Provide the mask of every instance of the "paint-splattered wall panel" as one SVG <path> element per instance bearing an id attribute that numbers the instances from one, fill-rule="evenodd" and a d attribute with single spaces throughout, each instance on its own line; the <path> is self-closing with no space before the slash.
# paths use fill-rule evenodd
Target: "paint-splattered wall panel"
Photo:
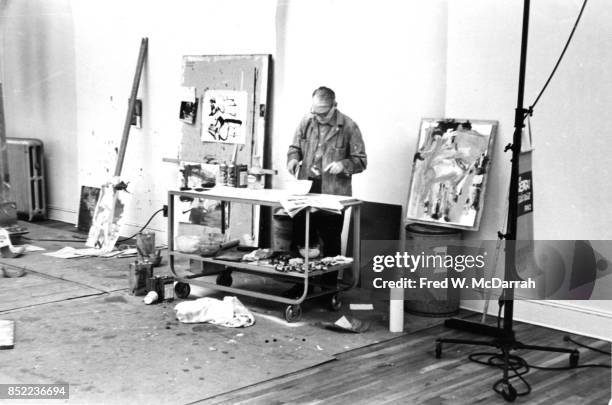
<path id="1" fill-rule="evenodd" d="M 195 88 L 195 94 L 199 107 L 197 111 L 194 124 L 184 123 L 180 151 L 180 160 L 185 161 L 210 163 L 215 161 L 219 163 L 231 161 L 235 145 L 238 145 L 236 163 L 251 166 L 254 162 L 254 156 L 261 156 L 263 166 L 268 155 L 266 151 L 265 121 L 269 79 L 270 55 L 220 55 L 215 56 L 184 56 L 183 61 L 183 73 L 182 86 Z M 233 236 L 240 236 L 246 233 L 258 237 L 259 231 L 259 209 L 241 205 L 236 205 L 232 208 L 230 229 Z"/>

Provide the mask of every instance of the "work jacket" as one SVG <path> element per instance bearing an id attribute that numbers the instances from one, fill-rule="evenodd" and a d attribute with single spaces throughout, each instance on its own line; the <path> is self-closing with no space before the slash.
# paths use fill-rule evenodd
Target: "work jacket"
<path id="1" fill-rule="evenodd" d="M 351 176 L 365 170 L 367 165 L 367 158 L 361 133 L 357 125 L 352 119 L 336 110 L 335 116 L 330 122 L 331 128 L 324 138 L 319 140 L 319 124 L 311 114 L 306 115 L 301 121 L 296 131 L 288 151 L 287 162 L 293 159 L 302 162 L 298 178 L 305 179 L 312 177 L 311 169 L 313 165 L 317 148 L 320 141 L 322 150 L 322 188 L 321 193 L 348 196 L 352 195 Z M 329 164 L 337 161 L 341 162 L 344 168 L 341 173 L 334 175 L 323 171 Z"/>

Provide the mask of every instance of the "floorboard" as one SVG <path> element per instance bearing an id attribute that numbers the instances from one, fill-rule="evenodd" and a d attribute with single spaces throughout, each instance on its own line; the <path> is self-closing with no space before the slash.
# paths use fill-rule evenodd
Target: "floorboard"
<path id="1" fill-rule="evenodd" d="M 437 336 L 445 337 L 470 338 L 468 333 L 448 330 L 440 325 L 378 344 L 343 353 L 334 361 L 316 367 L 205 400 L 198 404 L 333 404 L 454 404 L 479 404 L 506 403 L 501 397 L 492 390 L 492 386 L 501 376 L 501 370 L 467 361 L 467 355 L 477 351 L 491 351 L 486 348 L 482 350 L 463 345 L 445 345 L 441 360 L 434 357 L 434 341 Z M 611 369 L 597 368 L 578 368 L 564 371 L 532 370 L 524 377 L 532 387 L 532 393 L 517 398 L 516 404 L 607 404 L 610 398 Z M 517 335 L 526 343 L 574 348 L 571 343 L 564 342 L 562 332 L 517 322 L 516 327 Z M 553 367 L 564 367 L 568 365 L 568 356 L 551 353 L 523 351 L 515 352 L 522 356 L 531 364 Z M 610 357 L 579 347 L 581 357 L 580 364 L 610 364 Z M 610 350 L 609 343 L 581 337 L 573 337 L 583 343 L 605 350 Z M 518 380 L 512 383 L 519 392 L 526 389 Z"/>

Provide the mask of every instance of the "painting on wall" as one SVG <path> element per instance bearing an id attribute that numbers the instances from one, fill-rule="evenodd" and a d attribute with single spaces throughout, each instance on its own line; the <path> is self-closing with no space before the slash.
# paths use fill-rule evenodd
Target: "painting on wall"
<path id="1" fill-rule="evenodd" d="M 213 142 L 243 144 L 245 143 L 246 135 L 247 100 L 248 93 L 245 91 L 221 90 L 207 90 L 204 94 L 202 104 L 202 129 L 201 140 L 205 142 Z"/>
<path id="2" fill-rule="evenodd" d="M 497 121 L 445 119 L 422 119 L 420 128 L 416 152 L 414 156 L 406 221 L 446 227 L 478 231 L 483 206 L 486 184 L 497 125 Z"/>
<path id="3" fill-rule="evenodd" d="M 180 105 L 179 116 L 180 120 L 186 123 L 191 125 L 195 124 L 196 120 L 198 104 L 198 100 L 196 94 L 195 87 L 181 87 L 181 100 Z"/>

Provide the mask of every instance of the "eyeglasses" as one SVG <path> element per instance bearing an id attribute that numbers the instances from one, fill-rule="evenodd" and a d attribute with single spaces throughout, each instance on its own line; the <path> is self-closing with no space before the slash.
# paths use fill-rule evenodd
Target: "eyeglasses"
<path id="1" fill-rule="evenodd" d="M 322 118 L 326 117 L 333 108 L 333 106 L 331 106 L 324 112 L 315 112 L 313 108 L 311 107 L 310 113 L 313 115 L 315 115 Z"/>

